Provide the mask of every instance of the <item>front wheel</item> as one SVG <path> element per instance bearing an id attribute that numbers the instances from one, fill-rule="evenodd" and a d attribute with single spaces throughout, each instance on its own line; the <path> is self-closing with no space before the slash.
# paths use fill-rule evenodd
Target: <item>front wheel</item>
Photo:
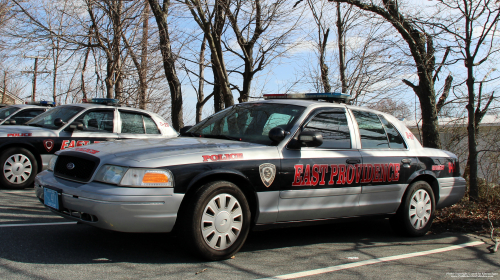
<path id="1" fill-rule="evenodd" d="M 2 169 L 2 174 L 0 177 L 0 186 L 5 188 L 14 189 L 23 189 L 32 185 L 37 172 L 37 161 L 31 152 L 24 148 L 13 147 L 8 149 L 0 155 L 0 162 Z"/>
<path id="2" fill-rule="evenodd" d="M 417 181 L 410 185 L 396 214 L 390 220 L 392 228 L 399 234 L 407 236 L 423 236 L 428 232 L 432 224 L 434 218 L 435 204 L 435 199 L 434 194 L 429 184 L 423 181 Z"/>
<path id="3" fill-rule="evenodd" d="M 240 189 L 232 183 L 225 181 L 216 181 L 205 185 L 197 191 L 186 216 L 185 230 L 188 243 L 193 250 L 204 258 L 210 260 L 220 260 L 229 258 L 239 251 L 243 245 L 249 232 L 251 217 L 251 213 L 246 198 Z"/>

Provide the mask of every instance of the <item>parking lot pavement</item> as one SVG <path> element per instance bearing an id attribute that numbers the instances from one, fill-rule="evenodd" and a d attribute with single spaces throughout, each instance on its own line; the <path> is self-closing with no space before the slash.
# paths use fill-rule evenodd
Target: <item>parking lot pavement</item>
<path id="1" fill-rule="evenodd" d="M 251 232 L 245 246 L 233 259 L 217 262 L 204 262 L 191 256 L 180 239 L 170 234 L 136 234 L 107 231 L 84 225 L 78 225 L 53 214 L 42 206 L 35 197 L 32 189 L 18 191 L 0 190 L 0 279 L 135 279 L 139 278 L 158 279 L 256 279 L 272 277 L 286 279 L 292 274 L 307 279 L 353 278 L 358 279 L 430 279 L 477 278 L 500 279 L 500 254 L 489 254 L 488 244 L 474 243 L 482 240 L 474 235 L 456 234 L 432 234 L 419 238 L 400 238 L 392 233 L 387 220 L 382 220 L 303 227 Z M 455 248 L 451 245 L 471 244 L 465 248 Z"/>

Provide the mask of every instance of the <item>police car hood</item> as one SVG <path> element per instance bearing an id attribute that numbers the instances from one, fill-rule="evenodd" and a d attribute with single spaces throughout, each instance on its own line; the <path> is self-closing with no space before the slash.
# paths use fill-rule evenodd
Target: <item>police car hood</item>
<path id="1" fill-rule="evenodd" d="M 214 160 L 224 160 L 230 158 L 235 159 L 243 155 L 243 152 L 249 153 L 258 149 L 263 152 L 268 148 L 276 149 L 276 147 L 270 147 L 263 145 L 237 141 L 208 138 L 190 137 L 174 137 L 176 138 L 150 139 L 138 139 L 106 142 L 72 149 L 64 150 L 67 151 L 77 151 L 93 155 L 100 158 L 102 163 L 132 166 L 138 166 L 147 167 L 173 165 L 207 161 L 213 161 L 209 157 L 214 155 Z"/>
<path id="2" fill-rule="evenodd" d="M 2 125 L 0 128 L 0 137 L 48 137 L 46 136 L 54 137 L 58 136 L 57 131 L 41 127 L 30 126 L 24 125 Z"/>

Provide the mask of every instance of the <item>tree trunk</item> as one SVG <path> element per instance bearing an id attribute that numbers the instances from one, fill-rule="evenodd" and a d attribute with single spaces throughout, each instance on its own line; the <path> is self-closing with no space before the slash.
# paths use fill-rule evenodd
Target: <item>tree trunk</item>
<path id="1" fill-rule="evenodd" d="M 339 69 L 341 81 L 342 93 L 347 93 L 348 88 L 347 83 L 346 77 L 345 56 L 346 51 L 345 51 L 344 28 L 344 24 L 342 20 L 342 16 L 340 7 L 340 3 L 337 2 L 337 23 L 338 39 L 339 61 Z"/>
<path id="2" fill-rule="evenodd" d="M 173 129 L 179 130 L 184 127 L 183 116 L 183 105 L 181 85 L 176 73 L 175 64 L 176 59 L 172 51 L 171 46 L 167 21 L 169 5 L 170 5 L 170 1 L 166 0 L 163 1 L 163 8 L 161 8 L 157 0 L 148 0 L 149 3 L 154 15 L 158 26 L 160 42 L 160 48 L 163 60 L 163 64 L 171 95 L 171 118 Z"/>
<path id="3" fill-rule="evenodd" d="M 143 13 L 143 26 L 142 30 L 141 51 L 141 65 L 139 71 L 140 72 L 139 77 L 139 109 L 146 109 L 147 105 L 147 91 L 148 87 L 147 80 L 147 71 L 148 63 L 147 65 L 148 53 L 148 47 L 149 25 L 149 15 L 150 13 L 149 6 L 146 2 Z"/>
<path id="4" fill-rule="evenodd" d="M 479 198 L 479 190 L 477 182 L 477 170 L 478 166 L 477 157 L 477 145 L 476 136 L 477 136 L 474 105 L 475 101 L 474 80 L 473 66 L 473 60 L 468 56 L 466 63 L 467 67 L 467 71 L 468 77 L 466 82 L 468 90 L 468 103 L 466 107 L 468 111 L 468 124 L 467 128 L 468 134 L 469 161 L 468 159 L 469 175 L 469 199 L 476 202 Z"/>

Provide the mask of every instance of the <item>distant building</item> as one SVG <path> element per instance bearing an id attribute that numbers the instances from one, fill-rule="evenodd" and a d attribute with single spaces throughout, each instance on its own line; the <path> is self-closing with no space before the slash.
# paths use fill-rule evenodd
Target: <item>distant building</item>
<path id="1" fill-rule="evenodd" d="M 478 163 L 478 175 L 490 182 L 500 184 L 500 115 L 489 114 L 484 116 L 479 126 L 479 131 L 477 139 Z M 460 118 L 447 118 L 443 117 L 438 119 L 442 149 L 447 150 L 457 155 L 460 161 L 461 172 L 463 172 L 468 158 L 468 135 L 467 131 L 468 117 Z M 421 141 L 421 122 L 412 121 L 403 121 L 416 137 Z"/>
<path id="2" fill-rule="evenodd" d="M 6 104 L 10 105 L 17 104 L 24 104 L 24 100 L 8 92 L 4 94 L 4 90 L 2 89 L 0 89 L 0 104 Z"/>

